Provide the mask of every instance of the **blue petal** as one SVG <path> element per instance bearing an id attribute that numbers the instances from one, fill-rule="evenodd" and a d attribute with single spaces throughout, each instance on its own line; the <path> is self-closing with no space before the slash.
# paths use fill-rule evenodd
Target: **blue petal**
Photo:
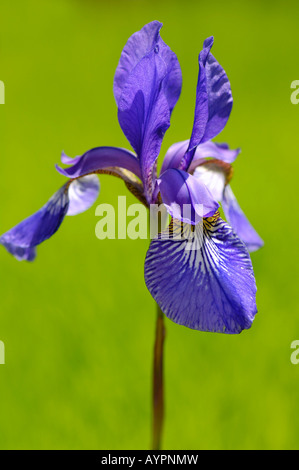
<path id="1" fill-rule="evenodd" d="M 63 185 L 40 210 L 23 221 L 0 237 L 0 243 L 13 255 L 19 260 L 23 260 L 32 261 L 35 257 L 35 247 L 52 236 L 58 229 L 64 218 L 68 209 L 69 202 L 67 186 Z"/>
<path id="2" fill-rule="evenodd" d="M 170 124 L 170 113 L 168 103 L 162 88 L 163 79 L 166 75 L 166 66 L 162 58 L 154 50 L 139 62 L 130 75 L 124 88 L 119 102 L 118 117 L 121 128 L 136 152 L 140 162 L 142 179 L 144 186 L 146 196 L 149 201 L 153 190 L 153 168 L 161 147 L 162 142 L 164 135 Z"/>
<path id="3" fill-rule="evenodd" d="M 182 231 L 180 223 L 174 226 L 173 239 L 161 235 L 152 241 L 146 257 L 145 266 L 145 282 L 151 294 L 167 317 L 179 324 L 197 330 L 232 334 L 239 333 L 244 329 L 249 329 L 257 311 L 255 302 L 256 286 L 251 261 L 245 246 L 236 235 L 229 225 L 220 219 L 216 220 L 204 219 L 204 223 L 196 226 L 195 231 L 191 231 L 184 225 L 184 236 L 180 239 L 179 235 Z"/>
<path id="4" fill-rule="evenodd" d="M 66 215 L 74 215 L 86 210 L 94 203 L 99 191 L 99 183 L 96 182 L 97 176 L 91 175 L 78 180 L 70 181 L 57 191 L 45 205 L 40 210 L 23 221 L 0 237 L 0 243 L 14 256 L 19 260 L 33 261 L 36 255 L 36 246 L 48 239 L 57 231 Z"/>
<path id="5" fill-rule="evenodd" d="M 66 155 L 64 151 L 63 151 L 61 155 L 61 162 L 64 164 L 69 165 L 73 165 L 78 162 L 81 158 L 81 156 L 77 156 L 73 158 Z"/>
<path id="6" fill-rule="evenodd" d="M 159 32 L 162 26 L 159 22 L 155 21 L 146 25 L 129 39 L 123 51 L 116 71 L 114 85 L 114 92 L 118 107 L 118 117 L 121 128 L 135 151 L 140 161 L 142 181 L 143 181 L 146 198 L 150 204 L 155 183 L 156 175 L 155 163 L 160 150 L 164 135 L 170 124 L 171 113 L 180 95 L 182 79 L 180 67 L 176 56 L 161 38 Z"/>
<path id="7" fill-rule="evenodd" d="M 160 176 L 157 182 L 163 202 L 171 216 L 175 218 L 194 225 L 201 221 L 202 217 L 208 217 L 213 215 L 219 207 L 219 205 L 213 198 L 210 192 L 204 184 L 193 176 L 187 173 L 177 169 L 169 169 Z"/>
<path id="8" fill-rule="evenodd" d="M 130 171 L 140 178 L 141 176 L 139 161 L 133 153 L 121 148 L 115 147 L 97 147 L 86 152 L 81 156 L 76 157 L 72 159 L 63 154 L 62 157 L 62 162 L 72 165 L 68 168 L 63 169 L 58 166 L 55 168 L 63 175 L 70 178 L 77 178 L 106 168 L 117 167 L 123 168 Z"/>
<path id="9" fill-rule="evenodd" d="M 193 158 L 196 147 L 201 143 L 203 143 L 213 138 L 220 133 L 225 126 L 229 117 L 232 107 L 233 102 L 230 84 L 226 74 L 223 69 L 210 52 L 213 42 L 212 36 L 204 42 L 204 47 L 199 56 L 199 71 L 196 95 L 196 103 L 193 127 L 188 150 L 181 165 L 181 169 L 187 170 Z"/>
<path id="10" fill-rule="evenodd" d="M 226 163 L 233 163 L 241 151 L 239 148 L 233 150 L 225 143 L 219 143 L 208 141 L 196 147 L 191 165 L 189 167 L 188 171 L 192 172 L 193 170 L 207 158 L 212 158 L 220 160 Z M 161 173 L 170 168 L 179 168 L 182 160 L 189 146 L 189 140 L 184 141 L 173 144 L 167 151 L 161 169 Z"/>
<path id="11" fill-rule="evenodd" d="M 213 158 L 221 161 L 225 163 L 229 163 L 230 164 L 234 162 L 239 154 L 240 154 L 241 150 L 240 148 L 234 149 L 230 149 L 227 143 L 220 143 L 209 141 L 207 142 L 200 144 L 196 149 L 192 163 L 190 166 L 190 171 L 192 166 L 193 167 L 197 166 L 197 161 L 201 161 L 202 159 L 209 158 Z"/>
<path id="12" fill-rule="evenodd" d="M 199 64 L 198 82 L 197 82 L 195 110 L 193 127 L 189 144 L 189 150 L 192 150 L 203 141 L 204 136 L 209 116 L 209 104 L 208 85 L 207 80 L 208 80 L 206 71 L 207 59 L 210 53 L 210 50 L 213 44 L 213 38 L 211 37 L 205 41 L 203 50 L 200 52 L 198 60 Z"/>
<path id="13" fill-rule="evenodd" d="M 206 60 L 205 66 L 206 82 L 208 98 L 208 104 L 209 110 L 208 121 L 205 130 L 204 135 L 201 140 L 202 143 L 214 138 L 216 136 L 224 129 L 230 115 L 232 109 L 233 101 L 230 83 L 224 70 L 211 53 L 209 53 Z"/>
<path id="14" fill-rule="evenodd" d="M 231 189 L 230 185 L 226 185 L 223 195 L 222 204 L 223 209 L 226 219 L 246 245 L 248 250 L 251 252 L 256 251 L 264 245 L 264 242 L 252 226 L 246 217 L 239 205 Z"/>
<path id="15" fill-rule="evenodd" d="M 180 168 L 180 164 L 188 148 L 189 144 L 189 140 L 185 140 L 185 141 L 178 142 L 170 146 L 165 155 L 162 165 L 161 170 L 161 174 L 168 169 L 173 168 Z"/>
<path id="16" fill-rule="evenodd" d="M 159 51 L 159 55 L 161 56 L 167 67 L 166 75 L 163 81 L 163 89 L 171 112 L 175 105 L 179 97 L 181 91 L 182 79 L 180 66 L 176 56 L 161 38 L 159 33 L 162 25 L 158 20 L 145 25 L 140 31 L 133 34 L 129 39 L 122 52 L 118 66 L 114 78 L 114 93 L 117 104 L 119 103 L 122 93 L 131 73 L 140 60 L 154 50 Z"/>

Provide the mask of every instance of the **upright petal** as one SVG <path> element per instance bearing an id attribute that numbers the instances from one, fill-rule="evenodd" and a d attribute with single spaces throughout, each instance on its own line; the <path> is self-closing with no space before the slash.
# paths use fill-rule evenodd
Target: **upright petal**
<path id="1" fill-rule="evenodd" d="M 233 228 L 238 235 L 243 241 L 246 244 L 247 248 L 250 252 L 255 251 L 262 247 L 264 243 L 260 236 L 259 236 L 246 217 L 239 205 L 229 184 L 225 188 L 222 203 L 223 210 L 226 218 L 229 223 Z"/>
<path id="2" fill-rule="evenodd" d="M 188 150 L 185 155 L 180 168 L 186 170 L 189 166 L 194 156 L 195 149 L 198 145 L 211 139 L 218 135 L 225 126 L 231 111 L 233 102 L 230 84 L 226 74 L 224 70 L 210 52 L 213 42 L 213 38 L 211 37 L 205 40 L 203 49 L 199 55 L 199 71 L 196 95 L 196 100 L 194 122 Z"/>
<path id="3" fill-rule="evenodd" d="M 167 317 L 179 324 L 197 330 L 232 334 L 239 333 L 244 329 L 249 329 L 257 311 L 255 302 L 256 286 L 251 261 L 245 246 L 239 239 L 229 225 L 222 220 L 214 220 L 205 219 L 203 224 L 197 225 L 192 237 L 167 239 L 160 235 L 151 242 L 145 261 L 145 282 L 150 292 Z M 181 232 L 181 222 L 177 230 Z"/>
<path id="4" fill-rule="evenodd" d="M 201 221 L 202 217 L 208 217 L 213 215 L 219 207 L 219 205 L 214 199 L 206 186 L 191 175 L 185 172 L 175 169 L 169 169 L 161 175 L 157 182 L 163 202 L 171 216 L 190 224 L 195 225 Z"/>
<path id="5" fill-rule="evenodd" d="M 152 170 L 160 150 L 164 135 L 170 124 L 170 115 L 168 103 L 162 87 L 163 80 L 166 76 L 167 70 L 165 63 L 156 49 L 140 60 L 131 73 L 123 89 L 119 104 L 118 115 L 120 126 L 137 154 L 140 162 L 142 179 L 145 187 L 145 191 L 148 199 L 150 199 L 153 185 L 152 176 Z"/>
<path id="6" fill-rule="evenodd" d="M 123 89 L 131 73 L 140 60 L 151 52 L 158 49 L 161 56 L 167 67 L 166 75 L 163 81 L 163 89 L 171 112 L 175 105 L 179 97 L 181 90 L 182 79 L 180 66 L 176 56 L 161 38 L 159 33 L 162 25 L 158 20 L 145 25 L 140 31 L 133 34 L 129 39 L 122 52 L 118 66 L 114 78 L 114 93 L 117 104 L 119 103 Z"/>
<path id="7" fill-rule="evenodd" d="M 195 110 L 193 127 L 189 144 L 188 150 L 191 151 L 192 150 L 203 141 L 205 132 L 209 118 L 209 106 L 210 98 L 208 94 L 209 89 L 207 84 L 208 79 L 206 71 L 207 60 L 212 46 L 214 41 L 213 37 L 209 37 L 211 38 L 206 39 L 204 43 L 203 49 L 200 53 L 198 58 L 199 66 L 198 80 L 197 84 Z"/>
<path id="8" fill-rule="evenodd" d="M 57 231 L 66 215 L 75 215 L 88 209 L 93 203 L 98 195 L 99 187 L 95 181 L 96 176 L 92 174 L 92 177 L 88 176 L 81 179 L 80 182 L 76 180 L 68 182 L 55 193 L 50 199 L 40 210 L 23 221 L 0 237 L 0 243 L 14 256 L 19 260 L 33 261 L 36 255 L 36 246 L 48 239 Z"/>

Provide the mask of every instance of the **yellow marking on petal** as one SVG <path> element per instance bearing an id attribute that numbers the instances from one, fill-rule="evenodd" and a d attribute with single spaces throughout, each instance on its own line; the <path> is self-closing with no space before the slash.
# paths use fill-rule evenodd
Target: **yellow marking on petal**
<path id="1" fill-rule="evenodd" d="M 217 209 L 217 211 L 213 216 L 206 218 L 203 219 L 203 221 L 205 228 L 207 228 L 211 225 L 213 224 L 219 219 L 220 215 L 219 211 Z"/>

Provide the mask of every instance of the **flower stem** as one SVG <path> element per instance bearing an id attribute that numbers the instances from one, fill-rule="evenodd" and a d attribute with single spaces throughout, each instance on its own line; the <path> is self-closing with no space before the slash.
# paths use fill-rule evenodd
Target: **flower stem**
<path id="1" fill-rule="evenodd" d="M 152 450 L 161 450 L 161 439 L 163 426 L 164 412 L 164 398 L 163 375 L 163 349 L 165 336 L 164 315 L 159 306 L 157 305 L 156 335 L 155 339 L 154 352 L 153 375 L 153 435 Z"/>

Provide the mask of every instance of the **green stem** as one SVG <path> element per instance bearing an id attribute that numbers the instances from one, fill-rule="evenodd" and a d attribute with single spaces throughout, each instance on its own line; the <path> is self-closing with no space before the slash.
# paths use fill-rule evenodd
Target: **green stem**
<path id="1" fill-rule="evenodd" d="M 159 306 L 157 305 L 156 335 L 155 339 L 154 352 L 153 375 L 153 435 L 152 450 L 161 450 L 161 440 L 164 416 L 164 398 L 163 375 L 163 349 L 165 336 L 164 315 Z"/>

